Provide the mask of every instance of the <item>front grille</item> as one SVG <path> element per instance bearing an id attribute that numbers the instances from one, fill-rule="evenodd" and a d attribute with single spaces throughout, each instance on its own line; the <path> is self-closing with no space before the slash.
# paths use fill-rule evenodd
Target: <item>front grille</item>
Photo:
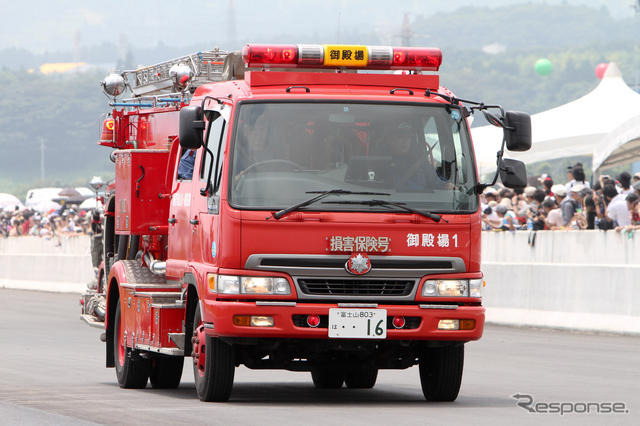
<path id="1" fill-rule="evenodd" d="M 332 268 L 343 269 L 347 258 L 336 257 L 302 258 L 291 258 L 269 257 L 260 259 L 259 266 L 276 267 L 317 268 Z M 379 258 L 371 258 L 372 269 L 397 269 L 410 270 L 417 269 L 421 270 L 426 269 L 450 269 L 454 268 L 452 261 L 448 260 L 418 258 L 420 259 L 408 259 L 386 258 L 383 257 Z"/>
<path id="2" fill-rule="evenodd" d="M 346 278 L 328 279 L 320 279 L 300 278 L 298 283 L 302 292 L 309 295 L 337 295 L 360 296 L 405 296 L 410 294 L 413 288 L 415 281 L 411 280 L 360 279 L 350 279 Z"/>

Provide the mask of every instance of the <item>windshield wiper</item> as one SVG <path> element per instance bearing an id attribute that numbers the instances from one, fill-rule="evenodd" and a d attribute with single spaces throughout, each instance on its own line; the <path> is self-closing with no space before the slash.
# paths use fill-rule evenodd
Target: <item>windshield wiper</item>
<path id="1" fill-rule="evenodd" d="M 424 211 L 419 210 L 408 207 L 403 203 L 381 200 L 374 199 L 372 200 L 364 200 L 360 201 L 356 200 L 330 201 L 323 202 L 323 204 L 350 204 L 357 205 L 380 206 L 387 207 L 391 206 L 395 206 L 408 212 L 414 213 L 433 220 L 436 222 L 443 220 L 448 223 L 448 222 L 439 215 L 430 212 Z"/>
<path id="2" fill-rule="evenodd" d="M 356 192 L 347 190 L 339 189 L 331 189 L 333 190 L 321 191 L 307 191 L 306 194 L 320 194 L 312 198 L 276 212 L 272 214 L 275 219 L 279 219 L 285 215 L 291 212 L 314 203 L 330 195 L 342 195 L 346 194 L 351 195 L 390 195 L 389 193 L 371 192 Z"/>

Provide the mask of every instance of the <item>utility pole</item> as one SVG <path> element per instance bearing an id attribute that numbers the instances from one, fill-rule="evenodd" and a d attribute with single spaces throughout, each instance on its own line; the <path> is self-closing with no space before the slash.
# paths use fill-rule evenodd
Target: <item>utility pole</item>
<path id="1" fill-rule="evenodd" d="M 40 137 L 40 178 L 43 183 L 45 179 L 45 147 L 44 138 Z"/>
<path id="2" fill-rule="evenodd" d="M 401 42 L 402 46 L 412 46 L 412 40 L 413 32 L 410 25 L 409 18 L 409 13 L 404 13 L 401 30 Z"/>

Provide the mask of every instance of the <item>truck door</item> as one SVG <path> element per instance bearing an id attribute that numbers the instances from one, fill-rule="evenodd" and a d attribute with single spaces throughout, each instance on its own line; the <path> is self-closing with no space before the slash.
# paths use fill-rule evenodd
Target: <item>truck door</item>
<path id="1" fill-rule="evenodd" d="M 193 172 L 188 173 L 189 168 L 188 163 L 195 162 L 197 151 L 193 150 L 178 149 L 177 167 L 174 172 L 174 176 L 169 218 L 169 232 L 168 257 L 177 263 L 174 266 L 180 269 L 186 269 L 186 263 L 191 255 L 191 233 L 190 212 L 193 196 L 194 187 L 198 184 L 197 175 L 195 181 L 193 178 Z"/>
<path id="2" fill-rule="evenodd" d="M 213 264 L 217 264 L 216 256 L 219 243 L 219 236 L 217 235 L 219 203 L 219 187 L 220 171 L 222 167 L 222 156 L 224 149 L 224 142 L 226 138 L 226 120 L 219 112 L 211 111 L 209 117 L 211 127 L 207 142 L 207 146 L 210 152 L 201 147 L 199 154 L 198 172 L 194 174 L 194 183 L 196 179 L 196 174 L 198 174 L 197 182 L 193 189 L 190 213 L 190 219 L 192 227 L 191 250 L 191 260 L 195 262 L 201 262 Z M 207 182 L 209 178 L 209 170 L 213 167 L 207 196 L 201 196 L 201 190 L 207 188 Z"/>

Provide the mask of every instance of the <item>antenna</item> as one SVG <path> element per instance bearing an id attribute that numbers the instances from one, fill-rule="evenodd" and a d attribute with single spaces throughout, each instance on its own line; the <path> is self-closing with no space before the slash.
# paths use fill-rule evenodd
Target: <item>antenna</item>
<path id="1" fill-rule="evenodd" d="M 238 44 L 237 41 L 236 22 L 235 13 L 233 5 L 233 0 L 229 0 L 229 4 L 227 21 L 228 29 L 228 42 L 229 46 L 235 46 Z"/>
<path id="2" fill-rule="evenodd" d="M 405 12 L 403 18 L 401 30 L 401 40 L 402 46 L 411 46 L 413 32 L 410 25 L 409 18 L 409 13 Z"/>

